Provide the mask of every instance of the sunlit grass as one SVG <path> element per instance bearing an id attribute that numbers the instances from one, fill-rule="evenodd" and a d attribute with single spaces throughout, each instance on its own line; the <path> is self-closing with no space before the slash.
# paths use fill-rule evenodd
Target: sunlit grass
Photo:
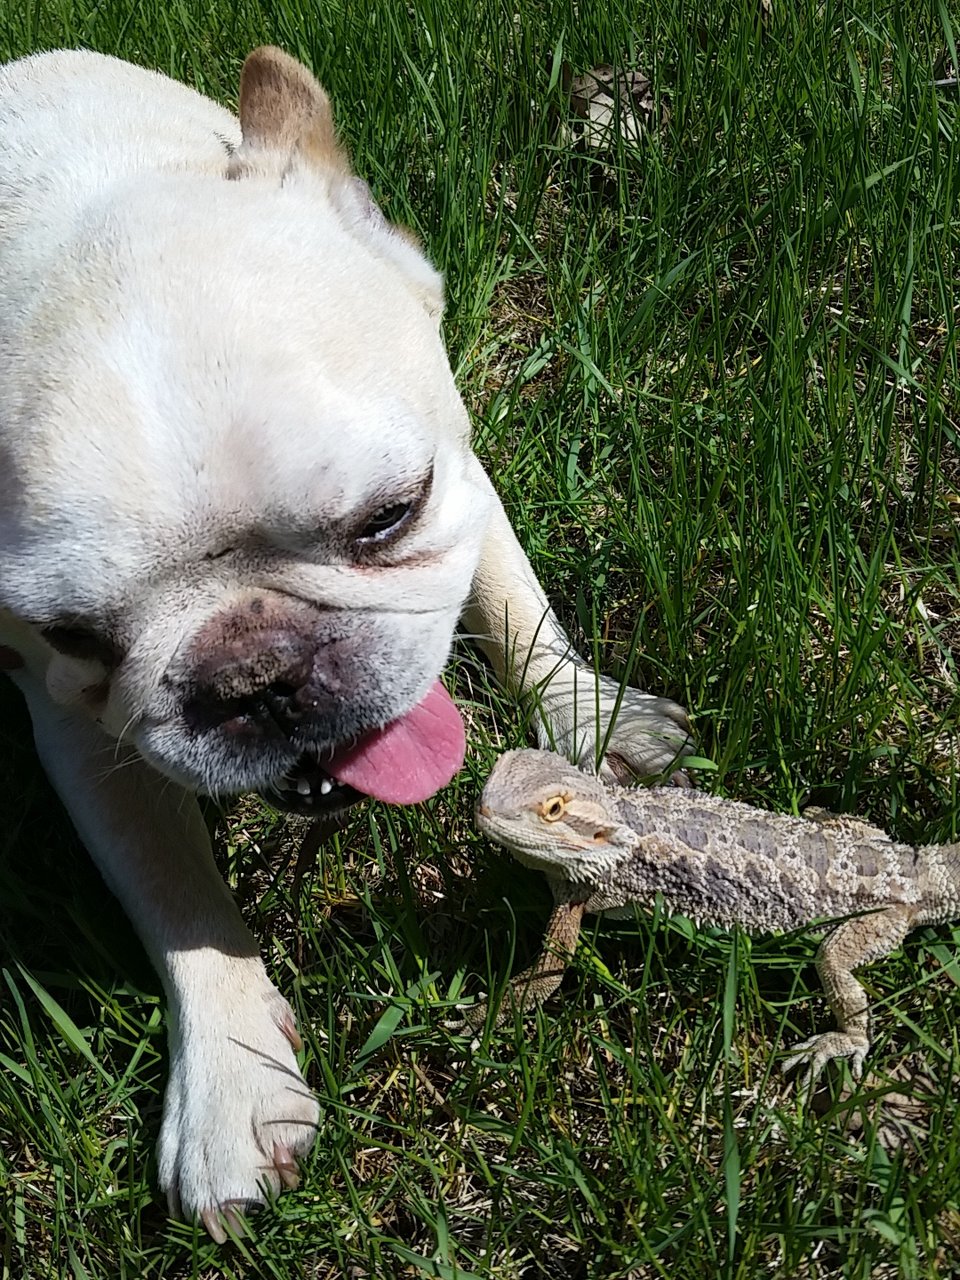
<path id="1" fill-rule="evenodd" d="M 957 61 L 946 6 L 819 3 L 713 6 L 577 6 L 546 0 L 514 14 L 494 4 L 122 3 L 37 2 L 0 9 L 0 54 L 82 44 L 159 67 L 230 103 L 245 51 L 269 40 L 306 59 L 331 91 L 344 137 L 387 215 L 416 227 L 448 278 L 447 340 L 484 458 L 561 617 L 602 668 L 684 701 L 695 713 L 701 751 L 719 765 L 708 784 L 761 805 L 790 809 L 808 800 L 864 815 L 913 840 L 956 836 L 958 408 L 956 282 L 960 277 L 958 96 L 930 87 L 939 55 Z M 0 1249 L 5 1277 L 441 1277 L 951 1276 L 960 1242 L 960 1159 L 954 1075 L 960 1006 L 950 930 L 929 931 L 866 977 L 878 1013 L 865 1129 L 845 1130 L 840 1103 L 811 1111 L 778 1076 L 777 1050 L 825 1021 L 807 938 L 749 940 L 644 918 L 589 930 L 562 998 L 526 1027 L 500 1029 L 471 1050 L 442 1026 L 451 1000 L 502 984 L 535 947 L 548 905 L 543 885 L 479 841 L 470 824 L 475 790 L 498 750 L 524 741 L 524 720 L 464 647 L 453 673 L 473 738 L 466 771 L 425 813 L 365 809 L 295 884 L 296 829 L 247 800 L 218 825 L 223 865 L 304 1028 L 307 1073 L 323 1104 L 323 1127 L 301 1188 L 255 1222 L 248 1242 L 220 1250 L 162 1213 L 153 1169 L 165 1056 L 158 986 L 127 924 L 77 847 L 28 754 L 29 731 L 12 693 L 3 696 L 4 845 L 0 873 Z M 623 58 L 650 72 L 668 123 L 602 157 L 576 150 L 556 127 L 565 110 L 557 69 L 564 57 L 577 69 Z M 912 1145 L 892 1152 L 880 1095 L 901 1057 L 935 1080 Z"/>

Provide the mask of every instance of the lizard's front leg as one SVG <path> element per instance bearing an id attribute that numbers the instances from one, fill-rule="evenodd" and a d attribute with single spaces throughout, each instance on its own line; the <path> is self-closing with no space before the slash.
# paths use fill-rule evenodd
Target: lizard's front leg
<path id="1" fill-rule="evenodd" d="M 533 964 L 511 979 L 495 1018 L 494 1026 L 501 1026 L 511 1018 L 514 1010 L 522 1013 L 529 1008 L 539 1006 L 556 991 L 575 952 L 585 908 L 584 903 L 558 902 L 549 919 L 539 955 Z M 483 1001 L 469 1009 L 462 1022 L 447 1024 L 454 1028 L 465 1025 L 475 1030 L 481 1028 L 486 1020 L 489 1002 Z"/>
<path id="2" fill-rule="evenodd" d="M 670 767 L 690 746 L 689 725 L 685 711 L 669 699 L 644 693 L 596 674 L 576 655 L 545 595 L 496 495 L 485 542 L 463 623 L 484 650 L 502 683 L 531 703 L 534 709 L 539 743 L 591 768 L 604 742 L 611 761 L 624 764 L 632 775 L 653 775 Z M 479 462 L 474 458 L 478 484 L 492 487 Z M 605 762 L 600 773 L 608 780 L 615 780 L 614 770 Z"/>
<path id="3" fill-rule="evenodd" d="M 818 951 L 816 963 L 823 987 L 837 1022 L 836 1030 L 814 1036 L 796 1046 L 783 1062 L 784 1072 L 804 1063 L 808 1064 L 803 1080 L 804 1085 L 812 1085 L 830 1060 L 847 1057 L 851 1059 L 851 1070 L 855 1079 L 859 1079 L 870 1044 L 869 1027 L 869 1004 L 865 990 L 854 976 L 854 971 L 895 950 L 915 925 L 915 909 L 907 905 L 896 905 L 842 922 L 825 938 Z"/>

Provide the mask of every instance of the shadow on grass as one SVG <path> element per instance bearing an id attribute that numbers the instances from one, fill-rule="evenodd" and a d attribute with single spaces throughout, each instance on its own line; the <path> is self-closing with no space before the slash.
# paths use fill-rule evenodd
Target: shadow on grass
<path id="1" fill-rule="evenodd" d="M 34 752 L 31 723 L 22 699 L 13 684 L 0 682 L 0 893 L 0 964 L 18 964 L 71 993 L 63 1000 L 77 1021 L 98 1016 L 93 999 L 80 985 L 81 976 L 108 987 L 120 977 L 149 993 L 159 993 L 159 983 L 128 920 L 77 837 Z"/>

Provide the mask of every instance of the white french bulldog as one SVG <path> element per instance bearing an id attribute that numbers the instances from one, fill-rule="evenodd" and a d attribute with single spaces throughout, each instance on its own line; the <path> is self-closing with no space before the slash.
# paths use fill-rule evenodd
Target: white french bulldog
<path id="1" fill-rule="evenodd" d="M 687 744 L 687 719 L 677 705 L 599 680 L 575 658 L 469 444 L 468 423 L 440 341 L 441 281 L 409 234 L 386 223 L 338 146 L 326 94 L 302 65 L 274 48 L 251 53 L 242 72 L 239 120 L 186 86 L 93 52 L 49 53 L 0 67 L 0 662 L 27 697 L 42 761 L 104 876 L 131 916 L 162 978 L 169 1006 L 171 1071 L 159 1144 L 160 1180 L 174 1212 L 198 1216 L 219 1241 L 243 1208 L 297 1181 L 297 1159 L 313 1142 L 319 1111 L 297 1068 L 298 1030 L 216 870 L 195 794 L 262 790 L 274 804 L 322 816 L 367 795 L 398 803 L 419 802 L 447 782 L 463 762 L 463 722 L 438 680 L 461 615 L 511 689 L 536 700 L 542 741 L 590 762 L 619 701 L 609 749 L 640 774 L 664 769 Z"/>

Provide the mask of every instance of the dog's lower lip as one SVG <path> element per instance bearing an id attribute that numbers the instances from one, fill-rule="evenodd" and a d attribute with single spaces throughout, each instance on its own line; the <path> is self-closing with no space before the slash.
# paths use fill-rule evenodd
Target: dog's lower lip
<path id="1" fill-rule="evenodd" d="M 319 762 L 322 752 L 321 748 L 311 745 L 306 747 L 296 763 L 282 775 L 278 776 L 261 793 L 267 801 L 275 806 L 297 813 L 315 816 L 324 816 L 343 810 L 364 797 L 350 785 L 340 783 L 323 769 Z"/>

